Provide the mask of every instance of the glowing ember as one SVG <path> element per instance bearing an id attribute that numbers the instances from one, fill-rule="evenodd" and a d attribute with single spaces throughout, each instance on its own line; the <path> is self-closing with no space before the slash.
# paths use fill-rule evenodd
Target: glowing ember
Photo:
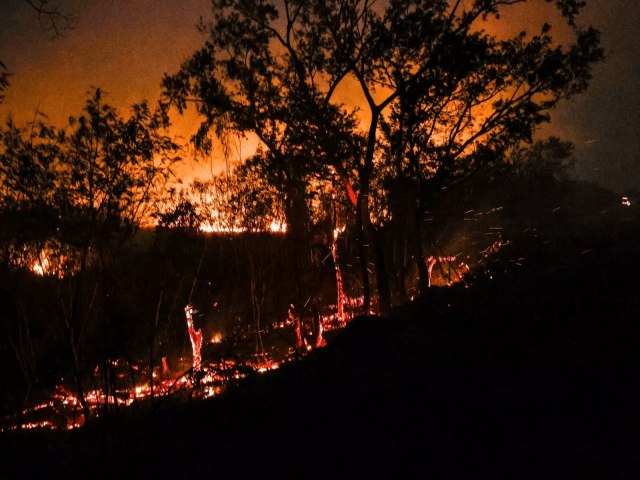
<path id="1" fill-rule="evenodd" d="M 230 382 L 242 380 L 252 372 L 263 373 L 279 368 L 279 362 L 262 358 L 244 363 L 233 360 L 223 360 L 216 363 L 201 363 L 198 382 L 194 383 L 190 375 L 183 374 L 175 378 L 168 378 L 169 372 L 166 359 L 163 360 L 163 380 L 153 383 L 154 396 L 167 396 L 191 389 L 190 396 L 194 394 L 201 398 L 206 398 L 220 394 Z M 83 427 L 85 419 L 82 414 L 82 405 L 77 395 L 61 385 L 58 385 L 48 401 L 22 410 L 19 416 L 6 418 L 6 427 L 0 431 L 13 431 L 23 429 L 60 429 L 65 430 Z M 127 407 L 136 402 L 143 401 L 151 396 L 151 388 L 149 383 L 123 386 L 105 396 L 104 391 L 97 389 L 85 392 L 85 398 L 91 416 L 100 416 L 106 404 Z M 126 368 L 125 362 L 112 361 L 115 367 Z M 99 378 L 101 373 L 98 368 L 94 373 Z M 145 366 L 137 366 L 133 369 L 139 370 Z M 125 375 L 117 375 L 123 379 Z M 193 310 L 189 314 L 193 317 Z"/>
<path id="2" fill-rule="evenodd" d="M 132 371 L 139 378 L 153 379 L 153 396 L 167 396 L 189 391 L 190 399 L 194 394 L 200 398 L 206 398 L 220 394 L 230 383 L 239 381 L 253 373 L 265 373 L 278 368 L 281 362 L 264 353 L 249 360 L 225 359 L 215 362 L 203 360 L 201 352 L 203 333 L 201 329 L 196 329 L 194 322 L 195 309 L 190 304 L 185 307 L 185 315 L 192 348 L 192 358 L 180 359 L 179 366 L 173 368 L 183 373 L 174 374 L 170 371 L 168 358 L 162 356 L 161 365 L 154 368 L 141 361 L 130 363 L 121 359 L 109 359 L 109 366 L 114 368 L 119 383 L 107 392 L 99 388 L 83 392 L 91 416 L 100 416 L 104 409 L 126 407 L 136 402 L 142 402 L 152 396 L 152 389 L 149 383 L 136 383 Z M 295 348 L 289 350 L 286 358 L 296 358 L 315 348 L 323 347 L 326 343 L 324 337 L 326 332 L 343 328 L 362 307 L 364 300 L 362 296 L 347 296 L 344 291 L 343 277 L 339 264 L 338 241 L 344 229 L 335 223 L 331 248 L 334 265 L 337 294 L 337 303 L 314 313 L 314 322 L 302 323 L 301 312 L 291 304 L 286 319 L 275 324 L 277 329 L 287 329 L 295 333 Z M 24 429 L 71 429 L 80 427 L 84 425 L 83 406 L 77 394 L 69 390 L 70 386 L 63 380 L 46 401 L 22 410 L 17 416 L 7 419 L 4 431 Z M 454 262 L 461 273 L 468 271 L 470 267 L 463 262 L 456 260 L 459 255 L 427 258 L 430 275 L 435 265 L 444 274 L 443 264 L 452 268 Z M 509 242 L 496 241 L 481 253 L 485 259 Z M 52 275 L 46 271 L 50 265 L 44 257 L 33 272 L 44 275 Z M 222 332 L 215 332 L 209 339 L 209 344 L 221 344 L 224 338 Z M 98 366 L 92 373 L 94 385 L 99 385 L 103 374 Z M 312 331 L 315 338 L 310 342 Z M 191 360 L 192 370 L 188 368 Z"/>
<path id="3" fill-rule="evenodd" d="M 315 348 L 320 348 L 325 346 L 326 342 L 323 337 L 324 329 L 322 322 L 321 320 L 319 323 L 318 321 L 318 334 L 316 339 Z M 341 317 L 339 314 L 339 318 L 342 322 L 344 318 L 344 314 L 343 313 Z"/>
<path id="4" fill-rule="evenodd" d="M 197 331 L 194 327 L 193 318 L 193 314 L 195 311 L 191 305 L 187 305 L 185 308 L 185 312 L 189 334 L 192 346 L 193 360 L 193 370 L 197 372 L 201 367 L 201 354 L 202 336 L 202 332 L 199 328 Z"/>
<path id="5" fill-rule="evenodd" d="M 434 256 L 430 256 L 426 261 L 428 269 L 428 286 L 431 287 L 432 283 L 431 281 L 433 268 L 437 262 L 437 261 Z"/>
<path id="6" fill-rule="evenodd" d="M 345 322 L 344 306 L 345 302 L 345 296 L 343 286 L 343 281 L 339 263 L 338 250 L 338 242 L 339 234 L 344 231 L 345 227 L 340 228 L 338 225 L 338 215 L 336 198 L 337 194 L 334 190 L 333 195 L 334 210 L 335 226 L 333 232 L 333 237 L 331 247 L 331 252 L 334 264 L 336 281 L 337 295 L 337 313 L 338 321 L 344 324 Z M 320 328 L 318 340 L 319 343 L 324 342 L 321 337 L 322 333 L 322 328 Z"/>
<path id="7" fill-rule="evenodd" d="M 162 373 L 164 378 L 166 379 L 170 378 L 170 371 L 168 365 L 167 357 L 163 355 L 162 359 L 161 364 L 162 362 Z"/>
<path id="8" fill-rule="evenodd" d="M 303 347 L 302 329 L 301 322 L 299 316 L 294 314 L 294 306 L 295 305 L 291 304 L 288 313 L 288 322 L 295 325 L 296 343 L 296 347 L 300 352 Z"/>
<path id="9" fill-rule="evenodd" d="M 256 371 L 259 373 L 263 373 L 267 372 L 271 370 L 275 370 L 279 368 L 279 363 L 272 361 L 265 361 L 267 362 L 263 362 L 258 366 L 257 367 Z"/>

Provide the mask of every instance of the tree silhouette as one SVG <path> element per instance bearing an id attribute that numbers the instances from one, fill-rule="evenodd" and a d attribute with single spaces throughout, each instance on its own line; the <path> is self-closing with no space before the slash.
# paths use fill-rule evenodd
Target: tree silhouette
<path id="1" fill-rule="evenodd" d="M 69 29 L 72 25 L 70 15 L 59 4 L 50 4 L 48 0 L 23 0 L 29 7 L 37 13 L 42 27 L 46 30 L 52 32 L 54 37 L 60 37 L 65 30 Z M 5 65 L 0 58 L 0 104 L 3 103 L 5 91 L 9 85 L 9 80 L 10 74 L 7 70 Z"/>
<path id="2" fill-rule="evenodd" d="M 70 354 L 79 397 L 88 420 L 88 411 L 83 395 L 84 356 L 88 333 L 99 324 L 105 365 L 111 348 L 108 343 L 111 316 L 109 298 L 119 279 L 112 273 L 119 256 L 144 220 L 149 218 L 152 203 L 161 193 L 168 178 L 172 176 L 171 166 L 178 160 L 178 146 L 163 132 L 168 120 L 159 112 L 155 112 L 144 102 L 133 106 L 131 116 L 122 118 L 113 107 L 103 102 L 102 93 L 98 88 L 87 101 L 82 115 L 71 118 L 69 131 L 54 128 L 44 122 L 41 115 L 24 129 L 10 122 L 0 133 L 0 211 L 2 264 L 7 268 L 32 268 L 34 260 L 46 259 L 47 268 L 41 268 L 40 274 L 61 277 L 57 310 Z"/>
<path id="3" fill-rule="evenodd" d="M 1 104 L 4 99 L 4 93 L 9 83 L 9 73 L 6 69 L 6 67 L 2 61 L 0 61 L 0 102 Z"/>
<path id="4" fill-rule="evenodd" d="M 389 310 L 391 296 L 381 231 L 370 213 L 371 197 L 383 193 L 370 189 L 380 161 L 394 162 L 396 176 L 419 185 L 417 191 L 445 185 L 457 175 L 468 173 L 522 141 L 530 141 L 535 127 L 549 118 L 547 113 L 559 100 L 584 91 L 590 77 L 590 66 L 602 57 L 597 30 L 577 27 L 575 19 L 585 3 L 576 1 L 480 0 L 469 2 L 438 0 L 389 1 L 383 4 L 370 0 L 295 0 L 271 1 L 215 0 L 213 23 L 201 27 L 208 36 L 204 47 L 193 55 L 176 75 L 164 78 L 166 94 L 181 112 L 192 101 L 204 118 L 196 143 L 202 146 L 210 130 L 228 128 L 238 132 L 254 132 L 272 157 L 275 174 L 287 176 L 300 192 L 305 171 L 320 158 L 335 169 L 347 188 L 356 185 L 360 260 L 366 310 L 371 300 L 366 243 L 373 247 L 378 300 L 381 311 Z M 564 29 L 573 34 L 572 43 L 563 46 L 552 38 L 550 25 L 540 24 L 532 37 L 525 32 L 504 39 L 486 32 L 487 21 L 497 25 L 508 20 L 511 11 L 527 3 L 538 3 L 541 8 L 557 8 L 565 21 Z M 355 128 L 354 107 L 337 102 L 335 93 L 343 85 L 354 86 L 365 99 L 363 142 Z M 293 208 L 287 216 L 293 230 L 304 214 Z M 340 151 L 330 147 L 339 131 L 353 140 L 340 142 Z M 335 128 L 340 117 L 352 119 L 346 128 Z M 414 217 L 424 210 L 424 203 L 416 208 Z M 438 179 L 430 187 L 425 179 Z M 414 238 L 421 236 L 416 223 Z"/>
<path id="5" fill-rule="evenodd" d="M 281 33 L 272 27 L 279 12 L 268 2 L 238 2 L 214 1 L 214 25 L 201 27 L 210 37 L 203 48 L 191 57 L 176 75 L 164 77 L 164 87 L 168 99 L 181 112 L 192 101 L 204 119 L 200 129 L 193 139 L 196 147 L 205 150 L 211 146 L 210 131 L 224 139 L 230 134 L 255 134 L 264 148 L 251 162 L 256 168 L 260 167 L 271 183 L 282 195 L 288 235 L 292 245 L 292 274 L 297 280 L 297 303 L 304 302 L 305 290 L 302 277 L 307 256 L 304 251 L 309 228 L 309 215 L 306 198 L 311 174 L 321 169 L 316 140 L 320 134 L 337 147 L 345 141 L 353 142 L 354 117 L 343 116 L 339 109 L 329 106 L 321 111 L 316 107 L 322 100 L 312 78 L 317 71 L 312 62 L 314 46 L 303 44 L 293 30 L 302 13 L 302 5 L 286 4 L 287 25 Z M 353 154 L 351 149 L 337 157 L 331 157 L 331 162 L 337 164 L 341 158 Z M 312 123 L 307 120 L 315 112 L 316 117 L 325 116 L 325 121 Z M 281 51 L 273 50 L 273 40 L 280 43 Z M 304 59 L 297 59 L 298 46 Z M 324 128 L 330 120 L 332 129 Z"/>

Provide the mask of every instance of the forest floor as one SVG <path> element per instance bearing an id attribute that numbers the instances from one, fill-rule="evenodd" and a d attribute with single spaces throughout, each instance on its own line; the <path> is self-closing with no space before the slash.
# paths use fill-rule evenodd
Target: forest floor
<path id="1" fill-rule="evenodd" d="M 514 479 L 633 478 L 640 465 L 640 240 L 636 218 L 613 232 L 608 226 L 598 238 L 563 237 L 536 243 L 525 239 L 515 240 L 508 255 L 513 259 L 528 254 L 522 266 L 496 257 L 488 275 L 448 288 L 433 288 L 415 302 L 396 308 L 389 318 L 360 317 L 331 339 L 328 346 L 270 373 L 252 377 L 216 399 L 160 406 L 153 415 L 131 415 L 73 432 L 29 432 L 0 437 L 0 478 L 221 478 L 370 478 L 375 477 L 408 478 Z M 575 254 L 565 255 L 569 244 Z"/>

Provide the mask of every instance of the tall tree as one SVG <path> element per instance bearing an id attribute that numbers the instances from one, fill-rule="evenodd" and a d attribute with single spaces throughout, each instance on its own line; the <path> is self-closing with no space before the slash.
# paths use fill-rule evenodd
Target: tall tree
<path id="1" fill-rule="evenodd" d="M 438 0 L 387 1 L 365 0 L 258 0 L 214 0 L 214 20 L 203 28 L 209 36 L 204 48 L 195 53 L 177 75 L 165 78 L 165 90 L 180 110 L 193 100 L 204 117 L 202 134 L 230 122 L 237 131 L 255 133 L 275 158 L 274 167 L 285 175 L 298 168 L 305 169 L 322 152 L 327 163 L 336 169 L 346 185 L 356 184 L 358 192 L 354 202 L 358 213 L 361 270 L 367 310 L 371 299 L 365 243 L 373 245 L 378 300 L 381 311 L 389 310 L 391 294 L 381 236 L 370 211 L 371 186 L 376 164 L 382 161 L 381 129 L 387 124 L 387 138 L 400 175 L 418 179 L 435 169 L 443 181 L 462 164 L 468 170 L 521 140 L 530 140 L 536 126 L 549 118 L 546 113 L 560 100 L 585 90 L 590 76 L 590 66 L 602 57 L 597 30 L 577 28 L 575 19 L 585 3 L 574 0 L 477 0 L 469 2 Z M 508 20 L 514 9 L 529 3 L 558 10 L 574 40 L 563 46 L 550 37 L 551 27 L 545 23 L 535 28 L 539 33 L 530 37 L 524 32 L 508 39 L 486 33 L 487 22 L 497 25 Z M 362 116 L 364 142 L 341 142 L 342 147 L 359 149 L 349 152 L 330 150 L 338 114 L 353 118 L 353 107 L 337 102 L 335 94 L 342 85 L 357 86 L 367 114 Z M 348 178 L 349 172 L 357 172 L 355 182 Z M 292 211 L 291 222 L 298 221 Z"/>
<path id="2" fill-rule="evenodd" d="M 309 175 L 319 164 L 312 161 L 318 149 L 313 140 L 319 132 L 337 146 L 344 141 L 352 142 L 352 135 L 342 134 L 354 126 L 353 117 L 343 117 L 338 108 L 327 108 L 321 113 L 316 107 L 321 101 L 315 76 L 322 74 L 313 58 L 319 45 L 311 44 L 299 30 L 299 24 L 308 22 L 304 17 L 305 2 L 285 2 L 280 25 L 280 11 L 269 1 L 241 1 L 213 0 L 214 22 L 200 27 L 209 35 L 205 45 L 188 60 L 176 75 L 164 77 L 164 86 L 168 99 L 181 113 L 191 101 L 204 120 L 193 140 L 197 148 L 205 150 L 211 147 L 210 132 L 215 132 L 222 140 L 230 134 L 254 134 L 261 141 L 262 151 L 253 161 L 263 164 L 263 170 L 283 196 L 288 236 L 292 243 L 293 274 L 298 280 L 297 303 L 304 302 L 304 287 L 301 277 L 304 270 L 304 244 L 308 233 L 309 215 L 306 202 Z M 327 117 L 324 122 L 310 123 L 309 115 Z M 339 127 L 329 130 L 322 127 L 330 120 Z"/>

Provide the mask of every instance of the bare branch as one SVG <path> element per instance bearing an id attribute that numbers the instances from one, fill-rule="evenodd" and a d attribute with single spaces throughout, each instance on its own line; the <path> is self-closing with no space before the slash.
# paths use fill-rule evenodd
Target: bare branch
<path id="1" fill-rule="evenodd" d="M 47 30 L 52 32 L 54 37 L 57 38 L 61 36 L 64 31 L 71 28 L 71 19 L 68 13 L 63 10 L 59 5 L 51 5 L 48 0 L 24 0 L 26 4 L 30 6 L 38 15 L 42 27 Z"/>

